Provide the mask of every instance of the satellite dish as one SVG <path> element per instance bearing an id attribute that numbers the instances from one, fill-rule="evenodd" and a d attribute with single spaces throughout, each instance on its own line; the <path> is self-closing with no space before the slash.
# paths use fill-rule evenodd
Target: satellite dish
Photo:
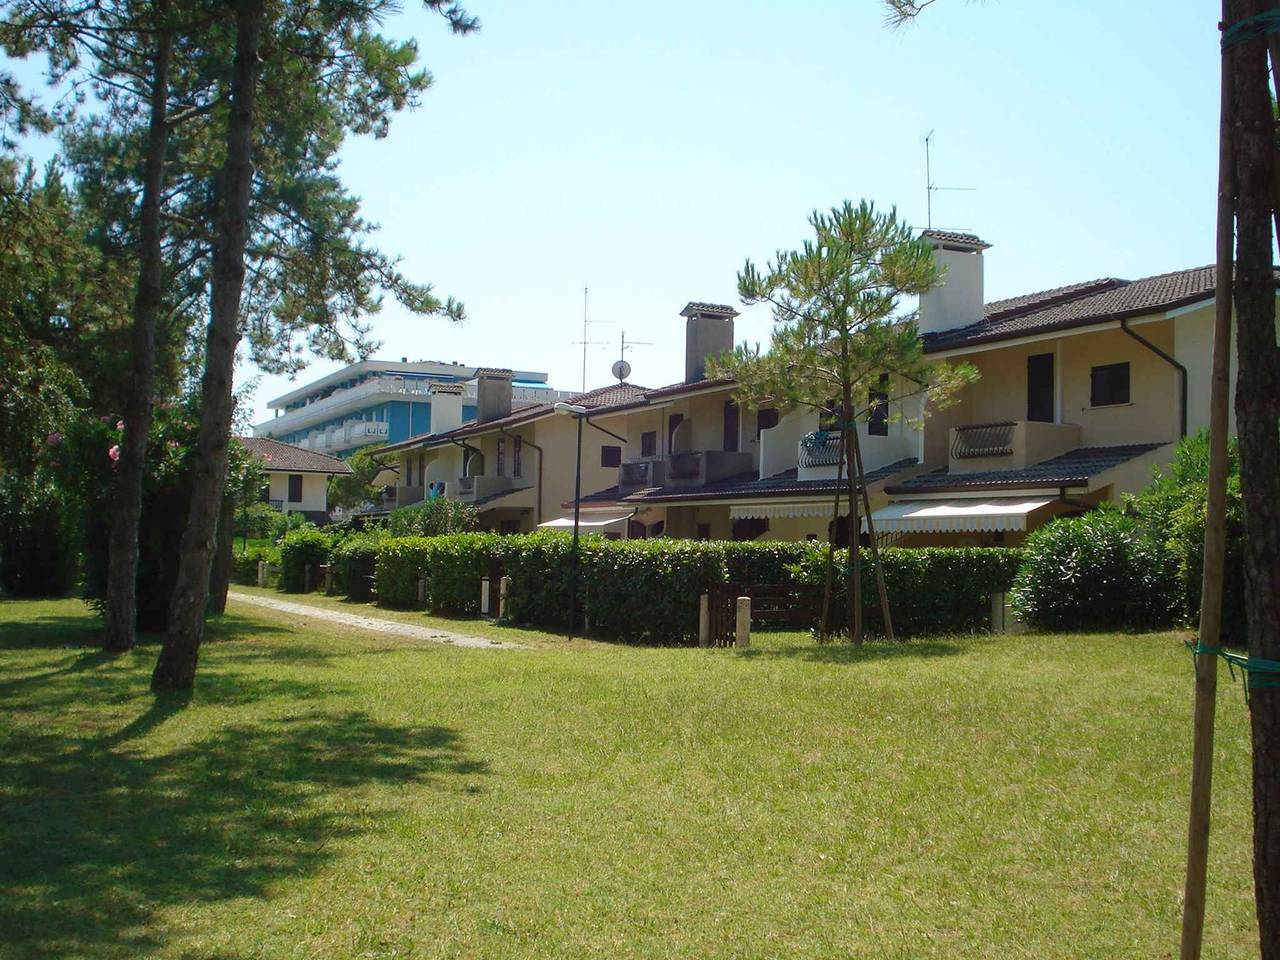
<path id="1" fill-rule="evenodd" d="M 631 374 L 631 365 L 625 360 L 618 360 L 612 366 L 612 373 L 614 377 L 621 381 L 625 381 L 627 377 Z"/>

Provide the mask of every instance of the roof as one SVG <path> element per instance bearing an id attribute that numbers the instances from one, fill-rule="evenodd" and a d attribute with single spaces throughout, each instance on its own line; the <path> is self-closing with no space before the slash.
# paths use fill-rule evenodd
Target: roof
<path id="1" fill-rule="evenodd" d="M 651 390 L 646 393 L 646 398 L 663 398 L 686 392 L 698 392 L 709 389 L 735 385 L 737 381 L 732 378 L 708 378 L 694 381 L 683 381 Z"/>
<path id="2" fill-rule="evenodd" d="M 971 489 L 984 489 L 1087 486 L 1091 478 L 1164 445 L 1160 443 L 1083 447 L 1023 468 L 972 472 L 950 473 L 947 467 L 921 474 L 886 488 L 886 492 L 896 495 L 916 494 Z"/>
<path id="3" fill-rule="evenodd" d="M 618 383 L 611 384 L 582 393 L 573 395 L 572 401 L 577 404 L 593 408 L 626 404 L 643 399 L 646 394 L 650 392 L 647 388 L 622 381 Z"/>
<path id="4" fill-rule="evenodd" d="M 270 472 L 313 473 L 329 475 L 343 475 L 353 473 L 352 469 L 340 459 L 268 438 L 252 437 L 240 437 L 239 441 L 253 458 L 263 462 Z"/>
<path id="5" fill-rule="evenodd" d="M 980 249 L 987 249 L 992 245 L 981 240 L 977 235 L 971 233 L 942 230 L 926 229 L 921 232 L 921 237 L 938 241 L 942 243 L 948 243 L 976 247 Z"/>
<path id="6" fill-rule="evenodd" d="M 730 318 L 738 316 L 739 312 L 731 305 L 705 302 L 690 301 L 679 314 L 685 317 L 691 317 L 699 315 L 710 315 Z"/>
<path id="7" fill-rule="evenodd" d="M 1112 321 L 1173 309 L 1209 299 L 1214 294 L 1215 272 L 1214 266 L 1205 266 L 1129 281 L 1105 278 L 994 302 L 984 306 L 984 319 L 968 325 L 923 335 L 925 352 L 932 352 Z"/>
<path id="8" fill-rule="evenodd" d="M 693 499 L 754 499 L 772 497 L 811 496 L 833 494 L 837 487 L 836 479 L 798 480 L 798 470 L 793 468 L 761 480 L 754 471 L 696 486 L 670 486 L 646 488 L 621 496 L 616 485 L 583 497 L 581 503 L 589 505 L 618 502 L 625 504 L 678 501 Z M 904 458 L 871 471 L 866 476 L 867 485 L 872 486 L 916 466 L 916 458 Z"/>
<path id="9" fill-rule="evenodd" d="M 503 378 L 510 379 L 514 378 L 514 371 L 508 368 L 478 367 L 475 371 L 475 377 L 482 377 Z"/>

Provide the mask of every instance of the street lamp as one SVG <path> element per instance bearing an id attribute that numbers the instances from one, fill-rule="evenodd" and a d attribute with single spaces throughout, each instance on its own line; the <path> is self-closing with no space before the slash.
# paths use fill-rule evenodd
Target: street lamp
<path id="1" fill-rule="evenodd" d="M 583 424 L 585 423 L 625 444 L 627 439 L 590 421 L 588 417 L 588 407 L 561 401 L 554 404 L 555 413 L 572 416 L 577 419 L 574 508 L 574 515 L 570 569 L 569 640 L 573 639 L 576 623 L 578 583 L 580 511 L 581 497 L 581 469 Z"/>

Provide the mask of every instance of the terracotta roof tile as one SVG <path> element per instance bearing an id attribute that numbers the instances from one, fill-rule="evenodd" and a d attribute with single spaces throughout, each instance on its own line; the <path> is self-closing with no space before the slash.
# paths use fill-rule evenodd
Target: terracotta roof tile
<path id="1" fill-rule="evenodd" d="M 691 301 L 683 309 L 679 315 L 686 317 L 702 314 L 716 315 L 728 318 L 739 316 L 739 312 L 732 305 L 695 301 Z"/>
<path id="2" fill-rule="evenodd" d="M 926 229 L 921 231 L 922 238 L 930 239 L 945 243 L 952 243 L 978 247 L 982 249 L 988 248 L 992 245 L 981 240 L 977 235 L 971 233 L 942 230 Z"/>
<path id="3" fill-rule="evenodd" d="M 647 388 L 628 383 L 623 381 L 574 395 L 571 402 L 592 408 L 596 408 L 624 404 L 640 400 L 649 392 Z"/>
<path id="4" fill-rule="evenodd" d="M 238 439 L 252 457 L 262 462 L 264 468 L 271 472 L 316 473 L 331 475 L 352 474 L 351 468 L 340 459 L 265 437 L 243 437 Z"/>

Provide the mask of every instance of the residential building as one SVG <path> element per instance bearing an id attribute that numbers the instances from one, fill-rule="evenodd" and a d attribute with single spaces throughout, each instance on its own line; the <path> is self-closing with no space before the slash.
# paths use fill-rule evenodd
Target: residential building
<path id="1" fill-rule="evenodd" d="M 327 522 L 329 518 L 327 495 L 328 479 L 333 476 L 351 474 L 352 470 L 347 464 L 336 458 L 264 437 L 248 437 L 239 439 L 250 455 L 257 460 L 265 480 L 262 498 L 274 508 L 286 513 L 300 512 L 308 519 L 317 523 Z"/>
<path id="2" fill-rule="evenodd" d="M 1014 544 L 1054 516 L 1084 511 L 1146 487 L 1155 468 L 1168 462 L 1179 437 L 1207 426 L 1214 275 L 1211 267 L 1198 268 L 1132 281 L 1104 278 L 984 304 L 983 255 L 991 246 L 971 234 L 924 231 L 946 271 L 944 284 L 920 298 L 920 326 L 925 349 L 933 358 L 971 362 L 981 375 L 949 407 L 923 410 L 924 398 L 892 400 L 911 392 L 886 379 L 875 391 L 891 398 L 858 431 L 877 538 L 903 544 Z M 576 398 L 588 410 L 580 511 L 586 529 L 633 537 L 658 535 L 708 539 L 848 540 L 848 503 L 834 528 L 830 521 L 837 484 L 837 441 L 812 410 L 741 409 L 735 401 L 735 381 L 706 377 L 706 360 L 733 346 L 734 308 L 695 301 L 685 306 L 685 380 L 652 390 L 621 383 Z M 409 439 L 394 450 L 401 458 L 398 498 L 407 503 L 435 493 L 467 499 L 485 507 L 488 527 L 511 530 L 570 525 L 574 502 L 574 418 L 555 415 L 551 404 L 510 407 L 504 393 L 492 416 L 452 431 Z M 512 460 L 518 434 L 525 451 L 535 442 L 546 450 L 538 482 Z"/>
<path id="3" fill-rule="evenodd" d="M 400 362 L 368 360 L 355 363 L 268 402 L 276 416 L 254 426 L 254 436 L 274 438 L 310 450 L 344 458 L 369 443 L 396 443 L 411 436 L 451 429 L 476 418 L 478 368 L 436 361 L 409 361 L 403 357 Z M 569 396 L 548 386 L 546 373 L 519 371 L 512 374 L 513 399 L 521 403 L 553 401 Z"/>

